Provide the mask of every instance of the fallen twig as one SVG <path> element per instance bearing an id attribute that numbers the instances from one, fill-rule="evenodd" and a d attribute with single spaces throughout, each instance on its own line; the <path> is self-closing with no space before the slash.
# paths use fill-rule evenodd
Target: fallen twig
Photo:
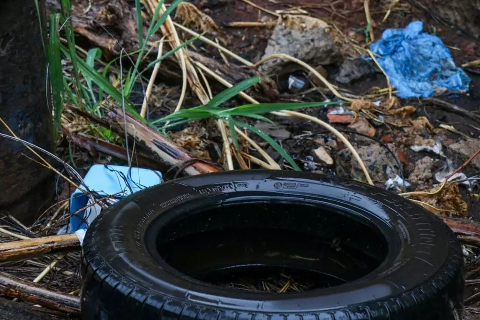
<path id="1" fill-rule="evenodd" d="M 127 161 L 127 151 L 125 148 L 112 144 L 108 142 L 90 137 L 81 136 L 70 132 L 63 127 L 62 128 L 62 132 L 74 143 L 82 148 L 87 149 L 90 153 L 94 155 L 98 152 L 101 152 L 105 154 L 122 160 Z M 137 152 L 135 155 L 134 160 L 135 164 L 141 167 L 152 169 L 161 169 L 161 164 Z"/>
<path id="2" fill-rule="evenodd" d="M 138 148 L 142 149 L 144 153 L 156 161 L 160 165 L 162 170 L 168 171 L 173 177 L 178 169 L 182 167 L 183 163 L 190 162 L 189 166 L 181 172 L 185 175 L 194 175 L 220 171 L 217 167 L 201 161 L 191 161 L 196 158 L 190 155 L 187 151 L 179 147 L 159 133 L 127 112 L 124 120 L 122 111 L 112 107 L 106 107 L 108 111 L 102 119 L 78 109 L 74 107 L 68 107 L 75 113 L 107 128 L 119 134 L 123 134 L 125 127 L 129 137 L 137 141 Z"/>
<path id="3" fill-rule="evenodd" d="M 44 289 L 33 284 L 3 273 L 0 273 L 0 294 L 6 296 L 20 299 L 44 306 L 48 308 L 65 312 L 74 315 L 80 315 L 80 299 L 77 297 L 56 292 Z"/>
<path id="4" fill-rule="evenodd" d="M 237 22 L 230 22 L 225 24 L 225 26 L 232 27 L 236 27 L 240 28 L 245 27 L 274 27 L 277 23 L 273 21 L 269 22 L 259 22 L 261 21 L 253 22 L 239 21 Z"/>
<path id="5" fill-rule="evenodd" d="M 69 234 L 59 235 L 37 238 L 28 239 L 0 244 L 0 262 L 11 261 L 16 261 L 33 258 L 47 254 L 72 251 L 80 249 L 80 243 L 76 234 Z"/>

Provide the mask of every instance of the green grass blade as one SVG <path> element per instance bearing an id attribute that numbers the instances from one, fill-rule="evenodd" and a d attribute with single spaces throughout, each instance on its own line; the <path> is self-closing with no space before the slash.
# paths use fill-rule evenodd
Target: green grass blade
<path id="1" fill-rule="evenodd" d="M 65 90 L 65 97 L 64 95 L 65 100 L 70 102 L 74 104 L 74 105 L 78 105 L 77 97 L 69 86 L 65 77 L 63 77 L 63 86 Z"/>
<path id="2" fill-rule="evenodd" d="M 160 0 L 156 8 L 155 9 L 153 16 L 151 20 L 150 25 L 147 31 L 146 40 L 144 43 L 149 41 L 150 37 L 154 34 L 153 29 L 155 25 L 159 15 L 160 11 L 161 8 L 164 3 L 164 0 Z"/>
<path id="3" fill-rule="evenodd" d="M 302 171 L 300 168 L 295 162 L 281 146 L 266 134 L 262 131 L 248 124 L 240 122 L 234 120 L 235 125 L 242 128 L 246 128 L 248 130 L 253 132 L 259 136 L 271 145 L 296 171 Z"/>
<path id="4" fill-rule="evenodd" d="M 182 121 L 178 121 L 169 123 L 169 124 L 164 126 L 160 128 L 155 127 L 156 130 L 163 132 L 164 136 L 165 134 L 165 130 L 169 128 L 175 127 L 179 125 L 188 123 L 193 121 L 195 120 L 184 120 Z"/>
<path id="5" fill-rule="evenodd" d="M 102 52 L 100 48 L 93 48 L 88 51 L 86 59 L 86 62 L 89 66 L 94 67 L 95 58 L 96 59 L 97 59 L 101 58 Z"/>
<path id="6" fill-rule="evenodd" d="M 73 29 L 73 23 L 71 17 L 71 0 L 60 0 L 62 18 L 60 22 L 64 26 L 65 34 L 67 40 L 69 51 L 73 56 L 77 56 L 75 44 L 75 37 Z M 81 91 L 81 84 L 79 76 L 78 65 L 76 60 L 72 58 L 72 67 L 74 75 L 75 83 L 75 91 L 77 95 L 78 107 L 83 108 L 82 99 L 80 95 Z"/>
<path id="7" fill-rule="evenodd" d="M 208 111 L 195 109 L 196 108 L 191 108 L 193 109 L 180 110 L 165 117 L 151 122 L 153 124 L 159 123 L 160 122 L 164 122 L 181 120 L 185 119 L 190 121 L 193 120 L 197 120 L 209 118 L 214 118 L 217 116 Z"/>
<path id="8" fill-rule="evenodd" d="M 177 6 L 184 0 L 175 0 L 175 1 L 170 4 L 170 5 L 166 10 L 160 17 L 156 23 L 155 21 L 155 24 L 152 30 L 152 35 L 158 31 L 161 26 L 166 20 L 170 14 L 174 10 L 178 7 Z M 159 4 L 159 8 L 161 6 L 160 2 Z"/>
<path id="9" fill-rule="evenodd" d="M 271 120 L 264 116 L 253 114 L 251 114 L 246 117 L 248 117 L 263 121 L 264 121 L 273 125 L 275 125 L 275 123 Z"/>
<path id="10" fill-rule="evenodd" d="M 343 102 L 309 102 L 307 103 L 274 103 L 252 104 L 244 105 L 234 108 L 220 111 L 222 115 L 223 114 L 233 116 L 235 115 L 240 116 L 248 116 L 252 114 L 259 114 L 277 111 L 290 110 L 305 108 L 324 106 L 334 104 L 340 104 Z"/>
<path id="11" fill-rule="evenodd" d="M 95 60 L 96 58 L 100 58 L 102 54 L 102 51 L 98 48 L 93 48 L 88 51 L 85 62 L 92 68 L 94 68 Z M 90 78 L 86 79 L 86 80 L 88 91 L 95 105 L 96 103 L 97 105 L 97 100 L 94 93 L 91 79 Z"/>
<path id="12" fill-rule="evenodd" d="M 61 60 L 60 39 L 58 32 L 59 20 L 59 14 L 51 14 L 49 18 L 50 31 L 49 42 L 47 50 L 47 59 L 49 66 L 50 81 L 51 83 L 54 114 L 54 132 L 56 136 L 59 132 L 62 110 L 63 112 L 63 104 L 62 95 L 64 91 L 64 83 Z"/>
<path id="13" fill-rule="evenodd" d="M 90 79 L 100 88 L 105 92 L 111 96 L 118 104 L 123 105 L 123 98 L 121 92 L 117 89 L 106 79 L 99 73 L 95 69 L 91 67 L 84 61 L 77 56 L 71 56 L 71 59 L 76 61 L 84 77 Z M 125 107 L 127 111 L 139 119 L 140 121 L 145 122 L 145 121 L 132 106 L 131 102 L 127 100 L 125 103 Z M 68 56 L 70 55 L 63 47 L 63 52 Z"/>
<path id="14" fill-rule="evenodd" d="M 227 120 L 229 124 L 229 126 L 234 144 L 239 153 L 241 149 L 239 145 L 238 140 L 237 134 L 235 128 L 235 122 L 232 117 L 227 117 Z"/>
<path id="15" fill-rule="evenodd" d="M 139 48 L 142 48 L 143 46 L 143 36 L 144 38 L 143 29 L 143 18 L 141 9 L 141 5 L 140 0 L 135 0 L 135 4 L 137 20 L 137 26 L 139 42 Z"/>
<path id="16" fill-rule="evenodd" d="M 42 19 L 42 15 L 40 9 L 39 0 L 34 0 L 36 8 L 38 19 L 40 31 L 41 38 L 42 42 L 42 46 L 45 54 L 47 51 L 45 47 L 46 41 L 45 37 L 44 30 L 43 31 L 44 25 Z"/>
<path id="17" fill-rule="evenodd" d="M 219 94 L 213 97 L 205 106 L 215 107 L 219 106 L 219 105 L 237 95 L 241 92 L 254 85 L 261 81 L 261 77 L 255 76 L 248 79 L 244 80 L 225 90 Z"/>

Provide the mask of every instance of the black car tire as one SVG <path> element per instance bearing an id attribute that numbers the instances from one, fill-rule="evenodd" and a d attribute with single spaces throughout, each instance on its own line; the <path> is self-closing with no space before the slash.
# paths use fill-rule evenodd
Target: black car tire
<path id="1" fill-rule="evenodd" d="M 462 319 L 463 261 L 461 247 L 452 231 L 438 218 L 421 207 L 399 196 L 365 184 L 308 173 L 277 171 L 239 171 L 198 176 L 180 179 L 138 192 L 103 213 L 88 229 L 83 246 L 82 319 L 97 319 L 272 320 L 358 320 L 362 319 L 449 320 Z M 315 277 L 331 276 L 327 282 L 330 287 L 290 293 L 252 292 L 210 284 L 212 275 L 227 274 L 231 276 L 258 266 L 290 268 L 315 272 Z M 341 243 L 342 247 L 334 250 L 352 254 L 361 253 L 373 264 L 369 267 L 350 268 L 351 275 L 318 253 L 319 249 L 332 250 L 333 243 Z M 332 285 L 339 278 L 342 284 Z"/>

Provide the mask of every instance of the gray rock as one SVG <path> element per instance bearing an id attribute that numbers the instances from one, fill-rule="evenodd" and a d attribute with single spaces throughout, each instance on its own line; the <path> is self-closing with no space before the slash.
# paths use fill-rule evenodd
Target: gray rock
<path id="1" fill-rule="evenodd" d="M 463 160 L 466 160 L 475 154 L 476 151 L 480 149 L 480 140 L 476 139 L 468 139 L 449 145 L 448 149 L 457 155 Z M 480 169 L 480 157 L 475 157 L 470 164 L 477 169 Z"/>
<path id="2" fill-rule="evenodd" d="M 320 28 L 312 29 L 301 32 L 296 30 L 286 29 L 283 25 L 276 26 L 265 50 L 264 58 L 273 54 L 280 53 L 287 54 L 303 61 L 311 65 L 328 65 L 340 61 L 341 57 L 340 51 L 335 45 L 331 37 L 325 33 L 324 29 Z M 291 62 L 279 59 L 274 59 L 264 63 L 261 67 L 262 72 L 280 74 L 300 69 L 299 66 L 292 64 Z"/>
<path id="3" fill-rule="evenodd" d="M 338 72 L 334 77 L 334 80 L 340 83 L 344 84 L 348 84 L 356 80 L 359 80 L 371 74 L 375 73 L 375 71 L 371 64 L 367 61 L 359 58 L 360 59 L 346 59 L 342 64 Z"/>

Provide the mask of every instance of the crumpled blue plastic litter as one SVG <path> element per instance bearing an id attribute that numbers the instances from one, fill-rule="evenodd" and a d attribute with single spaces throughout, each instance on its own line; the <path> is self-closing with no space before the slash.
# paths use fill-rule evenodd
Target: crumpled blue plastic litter
<path id="1" fill-rule="evenodd" d="M 439 38 L 423 31 L 423 22 L 417 21 L 411 23 L 404 29 L 387 29 L 380 40 L 370 45 L 371 51 L 380 56 L 376 58 L 389 77 L 392 86 L 395 86 L 397 91 L 396 95 L 402 98 L 421 97 L 432 97 L 436 89 L 445 89 L 450 92 L 459 91 L 468 91 L 471 80 L 462 69 L 456 67 L 449 50 Z"/>

